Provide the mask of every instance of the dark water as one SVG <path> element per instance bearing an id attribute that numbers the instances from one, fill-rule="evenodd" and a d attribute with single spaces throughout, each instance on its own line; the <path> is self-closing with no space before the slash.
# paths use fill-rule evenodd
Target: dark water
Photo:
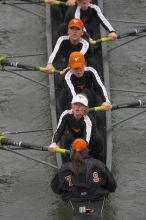
<path id="1" fill-rule="evenodd" d="M 112 197 L 112 205 L 114 209 L 116 220 L 146 220 L 146 214 L 145 208 L 146 200 L 146 179 L 145 175 L 146 171 L 146 152 L 145 148 L 146 144 L 146 112 L 136 117 L 118 125 L 113 128 L 113 138 L 114 142 L 113 157 L 113 168 L 117 180 L 118 186 L 116 193 Z M 146 36 L 145 36 L 109 52 L 110 58 L 110 76 L 111 88 L 134 90 L 134 92 L 119 92 L 117 91 L 111 92 L 111 99 L 113 103 L 122 103 L 131 101 L 142 98 L 146 99 Z M 124 0 L 118 1 L 109 0 L 105 2 L 105 14 L 110 18 L 116 20 L 123 20 L 126 22 L 111 22 L 119 33 L 124 33 L 131 30 L 136 27 L 143 25 L 135 22 L 137 21 L 144 22 L 146 27 L 146 0 L 128 1 Z M 142 109 L 139 110 L 132 109 L 128 110 L 118 110 L 112 113 L 113 123 L 128 117 L 144 110 Z M 133 39 L 132 37 L 108 44 L 110 49 L 127 41 Z M 145 91 L 145 94 L 137 93 L 137 91 Z M 132 23 L 127 23 L 127 21 L 135 21 Z"/>
<path id="2" fill-rule="evenodd" d="M 13 219 L 17 220 L 24 219 L 26 220 L 55 219 L 55 212 L 52 211 L 56 209 L 54 204 L 58 201 L 48 185 L 55 170 L 46 166 L 6 151 L 0 150 L 0 220 L 8 220 Z M 17 131 L 42 129 L 47 128 L 51 128 L 50 112 L 49 107 L 49 93 L 48 89 L 32 82 L 10 73 L 0 71 L 0 132 L 9 131 Z M 2 55 L 9 56 L 46 53 L 45 22 L 42 18 L 32 15 L 11 6 L 0 4 L 0 54 Z M 52 130 L 44 132 L 32 133 L 13 135 L 8 135 L 6 136 L 17 140 L 21 140 L 30 143 L 36 143 L 42 145 L 50 144 Z M 47 60 L 46 56 L 23 57 L 13 59 L 16 61 L 20 61 L 27 64 L 34 65 L 45 65 Z M 40 82 L 48 84 L 48 76 L 42 73 L 23 71 L 17 71 L 20 73 Z M 45 161 L 54 163 L 54 158 L 48 158 L 46 152 L 27 151 L 21 151 L 21 153 L 35 157 Z M 24 6 L 31 10 L 40 14 L 45 15 L 45 10 L 43 7 L 35 6 Z M 10 69 L 8 66 L 6 69 Z"/>
<path id="3" fill-rule="evenodd" d="M 54 195 L 49 186 L 50 180 L 56 170 L 6 151 L 0 151 L 0 220 L 25 220 L 44 220 L 69 219 L 66 213 L 64 217 L 64 206 L 58 197 Z M 145 206 L 146 200 L 146 194 L 145 187 L 146 183 L 145 172 L 146 165 L 145 161 L 146 155 L 145 150 L 146 138 L 146 118 L 145 113 L 139 116 L 113 128 L 114 149 L 113 152 L 113 169 L 118 184 L 118 188 L 115 194 L 111 196 L 111 201 L 105 215 L 107 220 L 146 220 Z M 49 94 L 48 89 L 12 74 L 0 71 L 0 132 L 42 129 L 51 127 L 49 104 Z M 11 56 L 29 54 L 33 54 L 46 53 L 45 23 L 45 19 L 27 13 L 11 6 L 0 4 L 0 55 Z M 110 52 L 110 71 L 111 87 L 118 88 L 136 90 L 146 90 L 146 64 L 146 38 L 142 38 Z M 104 2 L 105 14 L 110 18 L 128 20 L 146 21 L 146 3 L 144 0 L 130 1 L 120 1 L 106 0 Z M 43 145 L 50 143 L 52 132 L 50 130 L 45 132 L 11 135 L 7 136 L 18 140 L 22 140 L 31 143 L 37 143 Z M 116 103 L 146 97 L 146 95 L 135 93 L 112 92 L 111 100 Z M 15 60 L 28 64 L 37 65 L 45 65 L 47 59 L 46 55 L 42 56 L 16 58 Z M 24 71 L 18 72 L 31 78 L 47 84 L 48 80 L 47 76 L 42 73 Z M 120 110 L 113 113 L 113 123 L 119 120 L 134 114 L 140 110 Z M 26 151 L 20 152 L 40 159 L 49 162 L 55 163 L 53 158 L 48 158 L 46 152 Z M 129 23 L 112 22 L 115 28 L 121 33 L 131 29 L 137 25 Z M 45 16 L 45 9 L 39 6 L 29 5 L 24 7 L 39 14 Z M 117 42 L 109 43 L 109 49 L 119 44 L 128 40 L 128 39 Z"/>

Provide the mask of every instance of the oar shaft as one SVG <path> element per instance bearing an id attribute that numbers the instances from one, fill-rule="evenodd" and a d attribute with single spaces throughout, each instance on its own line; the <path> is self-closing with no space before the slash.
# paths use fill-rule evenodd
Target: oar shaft
<path id="1" fill-rule="evenodd" d="M 36 3 L 36 4 L 40 3 L 49 4 L 50 3 L 49 0 L 21 0 L 23 1 L 31 3 Z M 56 5 L 65 5 L 66 7 L 66 2 L 55 0 L 54 3 Z"/>
<path id="2" fill-rule="evenodd" d="M 137 28 L 136 30 L 136 28 L 132 31 L 118 35 L 118 39 L 123 38 L 129 36 L 134 36 L 140 33 L 146 32 L 146 27 L 140 27 L 142 28 Z"/>
<path id="3" fill-rule="evenodd" d="M 11 139 L 9 139 L 4 137 L 2 138 L 1 139 L 1 145 L 10 146 L 22 147 L 23 148 L 34 149 L 45 150 L 47 149 L 43 149 L 43 147 L 38 145 L 34 145 L 22 142 L 23 141 L 17 141 L 17 142 Z"/>
<path id="4" fill-rule="evenodd" d="M 112 106 L 112 110 L 124 108 L 128 108 L 132 107 L 141 106 L 146 104 L 145 100 L 137 100 L 132 102 L 120 104 L 113 104 Z"/>
<path id="5" fill-rule="evenodd" d="M 19 63 L 21 62 L 16 62 L 8 60 L 4 57 L 0 57 L 0 66 L 4 67 L 5 66 L 16 67 L 21 68 L 27 70 L 36 71 L 45 72 L 43 73 L 47 73 L 49 72 L 47 72 L 45 67 L 39 67 L 25 64 Z M 55 73 L 59 74 L 63 74 L 63 71 L 58 70 L 54 70 L 50 72 L 51 74 L 55 74 Z"/>
<path id="6" fill-rule="evenodd" d="M 133 30 L 132 31 L 121 34 L 118 35 L 118 39 L 124 38 L 130 36 L 134 36 L 140 33 L 146 32 L 146 26 L 142 27 L 136 29 L 136 28 Z M 97 40 L 91 40 L 91 44 L 95 45 L 102 42 L 107 42 L 112 40 L 112 38 L 107 36 L 106 36 L 104 37 L 103 37 Z"/>
<path id="7" fill-rule="evenodd" d="M 11 139 L 5 138 L 4 136 L 0 136 L 0 144 L 6 146 L 12 146 L 25 148 L 30 149 L 40 150 L 44 151 L 48 151 L 48 147 L 47 146 L 43 146 L 31 144 L 20 141 L 15 141 Z M 58 153 L 66 154 L 70 154 L 70 151 L 65 149 L 59 148 L 59 147 L 55 149 L 55 152 Z"/>
<path id="8" fill-rule="evenodd" d="M 146 100 L 135 100 L 137 101 L 128 102 L 130 103 L 116 104 L 112 104 L 111 106 L 111 110 L 113 110 L 125 108 L 130 108 L 138 106 L 146 106 Z M 91 111 L 100 111 L 104 110 L 104 107 L 103 106 L 99 106 L 97 107 L 90 108 L 88 109 L 89 113 Z"/>
<path id="9" fill-rule="evenodd" d="M 37 71 L 46 72 L 45 69 L 45 67 L 39 67 L 23 64 L 18 62 L 14 62 L 4 59 L 2 60 L 1 61 L 1 65 L 4 66 L 8 66 L 22 68 L 28 70 L 32 70 Z"/>

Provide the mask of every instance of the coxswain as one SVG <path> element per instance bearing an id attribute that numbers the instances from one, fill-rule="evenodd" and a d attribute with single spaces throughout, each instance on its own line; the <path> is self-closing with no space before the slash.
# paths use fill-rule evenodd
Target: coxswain
<path id="1" fill-rule="evenodd" d="M 54 193 L 62 195 L 62 199 L 66 202 L 70 203 L 73 210 L 73 217 L 78 216 L 78 220 L 80 216 L 85 217 L 85 219 L 96 219 L 101 220 L 104 200 L 110 192 L 115 192 L 116 188 L 116 183 L 114 178 L 112 174 L 106 166 L 105 164 L 100 161 L 89 156 L 87 142 L 80 138 L 78 138 L 73 141 L 72 146 L 72 153 L 71 160 L 68 162 L 63 164 L 61 168 L 60 168 L 51 182 L 51 187 Z"/>

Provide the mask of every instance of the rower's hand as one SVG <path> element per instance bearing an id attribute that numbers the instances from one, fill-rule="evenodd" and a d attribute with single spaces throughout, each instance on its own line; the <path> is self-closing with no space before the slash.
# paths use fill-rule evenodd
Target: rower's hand
<path id="1" fill-rule="evenodd" d="M 94 42 L 97 42 L 90 37 L 89 38 L 89 42 L 94 45 Z"/>
<path id="2" fill-rule="evenodd" d="M 48 148 L 49 153 L 50 152 L 55 153 L 55 149 L 57 148 L 57 144 L 55 143 L 53 143 L 49 145 Z"/>
<path id="3" fill-rule="evenodd" d="M 103 107 L 105 111 L 111 110 L 111 106 L 112 107 L 110 103 L 108 102 L 103 102 L 101 106 Z"/>
<path id="4" fill-rule="evenodd" d="M 111 37 L 111 40 L 114 40 L 112 41 L 117 40 L 118 36 L 115 32 L 112 32 L 107 35 L 110 39 Z"/>
<path id="5" fill-rule="evenodd" d="M 74 6 L 76 4 L 76 0 L 67 0 L 66 3 L 67 6 Z"/>
<path id="6" fill-rule="evenodd" d="M 48 63 L 46 67 L 45 66 L 45 70 L 47 73 L 51 73 L 55 71 L 55 69 L 53 65 L 49 63 Z"/>

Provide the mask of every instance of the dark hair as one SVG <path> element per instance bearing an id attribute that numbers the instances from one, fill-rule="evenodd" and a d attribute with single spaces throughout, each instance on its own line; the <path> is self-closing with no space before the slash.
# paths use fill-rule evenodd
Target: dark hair
<path id="1" fill-rule="evenodd" d="M 71 159 L 72 163 L 73 166 L 77 174 L 79 174 L 79 175 L 83 173 L 85 168 L 85 162 L 83 156 L 83 154 L 88 152 L 88 149 L 81 152 L 74 152 Z"/>

